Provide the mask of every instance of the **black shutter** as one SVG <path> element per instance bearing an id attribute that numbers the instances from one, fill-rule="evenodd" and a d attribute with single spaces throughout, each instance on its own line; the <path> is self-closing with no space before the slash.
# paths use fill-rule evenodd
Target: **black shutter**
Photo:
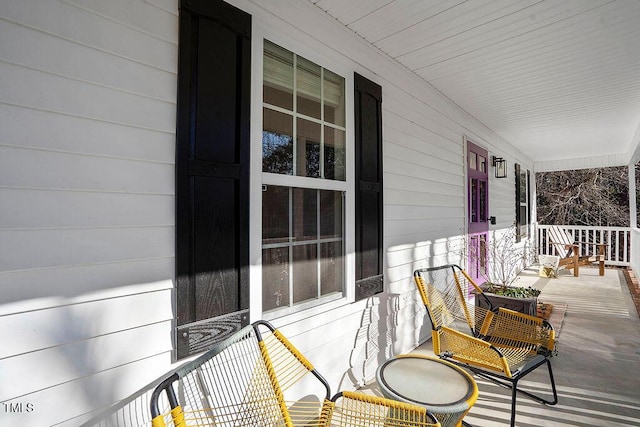
<path id="1" fill-rule="evenodd" d="M 521 218 L 521 205 L 520 201 L 521 193 L 520 195 L 521 189 L 520 165 L 516 163 L 514 172 L 515 176 L 515 208 L 516 238 L 516 242 L 521 242 L 521 226 L 523 222 L 524 218 Z"/>
<path id="2" fill-rule="evenodd" d="M 176 203 L 177 349 L 179 358 L 204 350 L 248 323 L 249 291 L 248 269 L 249 259 L 249 148 L 251 16 L 220 0 L 182 0 L 180 4 L 180 33 L 179 52 L 176 159 Z"/>
<path id="3" fill-rule="evenodd" d="M 531 187 L 531 175 L 530 170 L 527 170 L 526 176 L 527 182 L 527 216 L 526 223 L 528 227 L 531 224 L 532 220 L 532 208 Z"/>
<path id="4" fill-rule="evenodd" d="M 356 187 L 355 200 L 356 204 L 355 209 L 356 228 L 355 232 L 356 266 L 356 300 L 362 299 L 383 291 L 383 198 L 382 131 L 382 91 L 380 86 L 355 73 L 354 79 L 355 93 L 354 103 L 355 109 L 355 179 Z"/>

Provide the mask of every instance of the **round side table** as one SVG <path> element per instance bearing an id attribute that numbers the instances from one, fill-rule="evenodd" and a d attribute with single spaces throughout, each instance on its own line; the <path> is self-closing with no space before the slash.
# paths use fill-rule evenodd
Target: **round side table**
<path id="1" fill-rule="evenodd" d="M 476 382 L 466 371 L 451 363 L 432 357 L 415 354 L 398 355 L 386 361 L 379 367 L 376 373 L 376 378 L 384 397 L 423 406 L 429 411 L 434 414 L 443 427 L 461 426 L 463 418 L 475 403 L 478 396 L 478 390 Z"/>

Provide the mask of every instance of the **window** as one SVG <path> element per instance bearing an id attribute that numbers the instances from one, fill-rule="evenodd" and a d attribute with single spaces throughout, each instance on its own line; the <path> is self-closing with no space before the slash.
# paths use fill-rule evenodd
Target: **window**
<path id="1" fill-rule="evenodd" d="M 327 69 L 268 41 L 264 41 L 262 167 L 263 175 L 262 242 L 263 312 L 280 310 L 284 313 L 342 297 L 344 293 L 345 274 L 344 255 L 344 198 L 346 193 L 345 134 L 345 79 Z"/>
<path id="2" fill-rule="evenodd" d="M 345 181 L 345 82 L 344 78 L 266 40 L 264 47 L 263 120 L 263 172 Z"/>
<path id="3" fill-rule="evenodd" d="M 522 171 L 520 165 L 516 163 L 515 167 L 516 205 L 516 241 L 519 242 L 523 237 L 527 237 L 528 235 L 530 219 L 530 170 Z"/>
<path id="4" fill-rule="evenodd" d="M 343 252 L 344 229 L 343 224 L 344 213 L 342 192 L 326 190 L 278 186 L 265 186 L 263 193 L 263 308 L 266 311 L 317 300 L 329 296 L 341 296 L 344 279 Z"/>

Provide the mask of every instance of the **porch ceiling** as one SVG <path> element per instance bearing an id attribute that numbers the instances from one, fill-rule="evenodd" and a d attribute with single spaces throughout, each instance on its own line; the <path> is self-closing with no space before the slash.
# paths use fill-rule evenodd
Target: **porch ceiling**
<path id="1" fill-rule="evenodd" d="M 552 162 L 583 157 L 617 156 L 627 162 L 638 145 L 640 115 L 640 0 L 308 0 L 426 81 L 452 101 L 537 162 Z"/>

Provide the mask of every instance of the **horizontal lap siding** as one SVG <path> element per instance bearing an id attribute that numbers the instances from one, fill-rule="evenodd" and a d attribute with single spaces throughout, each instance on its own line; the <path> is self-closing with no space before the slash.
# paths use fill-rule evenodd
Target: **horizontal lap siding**
<path id="1" fill-rule="evenodd" d="M 3 289 L 0 316 L 7 317 L 13 313 L 31 312 L 64 304 L 72 304 L 101 299 L 116 298 L 124 294 L 129 295 L 145 293 L 172 288 L 172 283 L 166 279 L 174 274 L 174 257 L 147 259 L 95 263 L 84 265 L 44 268 L 6 272 L 0 273 L 0 289 Z"/>
<path id="2" fill-rule="evenodd" d="M 78 424 L 91 412 L 122 398 L 169 369 L 172 362 L 174 251 L 174 204 L 175 107 L 178 29 L 177 0 L 50 0 L 6 0 L 0 7 L 0 39 L 13 41 L 0 44 L 0 80 L 0 109 L 0 328 L 12 338 L 0 354 L 0 401 L 35 403 L 35 411 L 27 414 L 0 414 L 0 426 L 10 422 L 22 425 Z M 275 321 L 330 381 L 333 389 L 351 388 L 373 378 L 377 366 L 388 356 L 408 351 L 429 336 L 429 325 L 424 323 L 424 310 L 414 291 L 411 272 L 418 267 L 459 260 L 459 238 L 464 225 L 464 135 L 511 160 L 519 153 L 431 88 L 305 2 L 232 0 L 228 1 L 253 15 L 253 22 L 277 33 L 303 56 L 312 52 L 374 81 L 383 87 L 385 292 L 358 303 L 347 304 L 301 319 Z M 504 213 L 513 205 L 513 180 L 500 180 L 490 195 Z"/>
<path id="3" fill-rule="evenodd" d="M 123 397 L 170 369 L 172 361 L 173 296 L 175 221 L 174 178 L 177 48 L 177 2 L 68 0 L 9 0 L 0 5 L 0 38 L 13 42 L 0 44 L 0 77 L 0 107 L 0 258 L 0 328 L 11 336 L 0 352 L 0 402 L 33 404 L 32 413 L 0 413 L 0 424 L 49 425 L 60 422 L 76 426 L 86 415 Z"/>
<path id="4" fill-rule="evenodd" d="M 394 350 L 400 350 L 430 337 L 430 327 L 414 287 L 412 273 L 418 267 L 442 263 L 442 259 L 449 259 L 458 254 L 448 241 L 453 236 L 459 236 L 464 226 L 464 210 L 463 143 L 460 125 L 441 113 L 440 99 L 419 99 L 416 95 L 396 86 L 396 81 L 392 80 L 385 85 L 384 122 L 385 152 L 385 224 L 386 272 L 387 288 L 407 306 L 395 315 Z"/>
<path id="5" fill-rule="evenodd" d="M 334 392 L 344 389 L 351 389 L 355 386 L 361 386 L 375 377 L 375 371 L 379 364 L 393 355 L 407 352 L 416 347 L 419 339 L 418 332 L 423 322 L 421 308 L 411 297 L 382 293 L 368 299 L 365 306 L 360 303 L 339 308 L 291 325 L 281 326 L 281 330 L 290 340 L 314 365 L 327 379 Z"/>

